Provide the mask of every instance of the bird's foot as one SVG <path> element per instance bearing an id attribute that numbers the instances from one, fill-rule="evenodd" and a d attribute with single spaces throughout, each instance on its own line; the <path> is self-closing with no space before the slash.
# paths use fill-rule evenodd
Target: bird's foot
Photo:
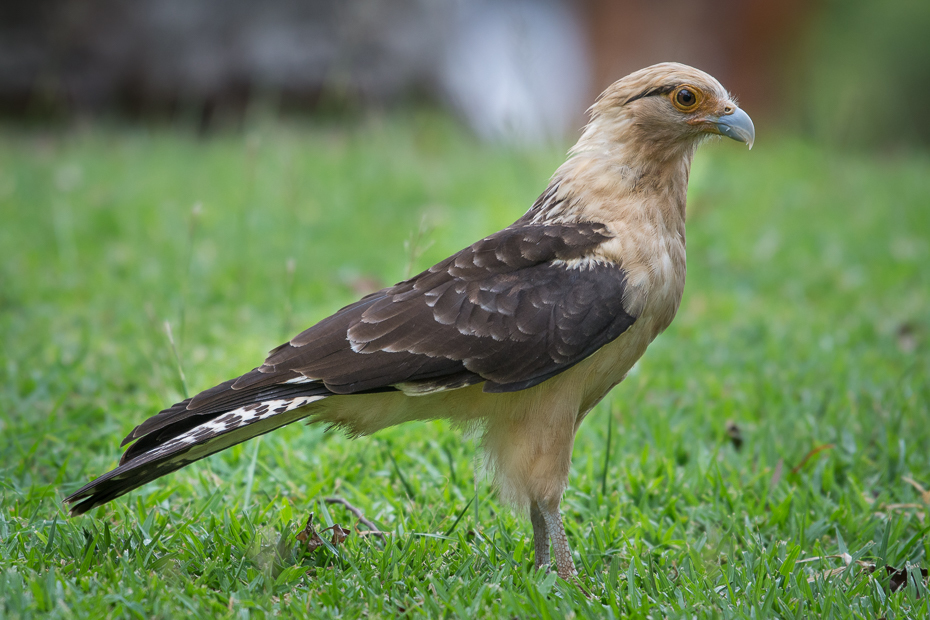
<path id="1" fill-rule="evenodd" d="M 547 572 L 551 572 L 550 539 L 556 561 L 557 575 L 566 582 L 573 583 L 584 593 L 586 597 L 591 598 L 590 594 L 582 585 L 575 567 L 561 515 L 557 506 L 553 508 L 546 508 L 544 504 L 535 501 L 531 503 L 530 513 L 534 534 L 535 566 L 537 570 L 545 568 Z"/>

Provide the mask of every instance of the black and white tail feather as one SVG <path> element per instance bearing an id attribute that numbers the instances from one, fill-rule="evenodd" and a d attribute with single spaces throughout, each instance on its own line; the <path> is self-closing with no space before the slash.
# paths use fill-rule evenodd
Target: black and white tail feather
<path id="1" fill-rule="evenodd" d="M 194 415 L 144 436 L 125 452 L 117 468 L 90 482 L 64 501 L 71 503 L 76 502 L 69 511 L 72 516 L 79 515 L 193 462 L 306 417 L 311 414 L 305 406 L 327 397 L 331 393 L 320 385 L 318 390 L 303 394 L 255 401 L 224 412 L 201 415 Z M 189 399 L 163 412 L 170 413 L 187 406 Z M 133 439 L 134 431 L 124 440 L 123 445 Z"/>

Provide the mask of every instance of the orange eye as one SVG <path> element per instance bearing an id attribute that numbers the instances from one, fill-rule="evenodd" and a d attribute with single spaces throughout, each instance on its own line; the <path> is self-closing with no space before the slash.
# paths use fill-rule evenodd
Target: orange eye
<path id="1" fill-rule="evenodd" d="M 677 88 L 672 94 L 671 99 L 673 103 L 679 110 L 687 112 L 691 111 L 699 105 L 703 97 L 701 91 L 694 87 L 688 85 L 684 85 Z"/>

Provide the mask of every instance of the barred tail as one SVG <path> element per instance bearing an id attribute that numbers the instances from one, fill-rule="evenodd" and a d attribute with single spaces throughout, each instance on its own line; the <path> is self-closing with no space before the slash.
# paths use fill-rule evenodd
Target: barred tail
<path id="1" fill-rule="evenodd" d="M 89 483 L 65 499 L 66 503 L 74 504 L 70 509 L 71 516 L 80 515 L 147 483 L 205 457 L 308 416 L 313 411 L 305 406 L 325 398 L 331 393 L 326 392 L 253 402 L 224 412 L 217 412 L 204 416 L 191 415 L 144 436 L 125 453 L 118 467 Z M 185 409 L 186 401 L 162 413 Z M 132 433 L 127 440 L 134 438 Z"/>

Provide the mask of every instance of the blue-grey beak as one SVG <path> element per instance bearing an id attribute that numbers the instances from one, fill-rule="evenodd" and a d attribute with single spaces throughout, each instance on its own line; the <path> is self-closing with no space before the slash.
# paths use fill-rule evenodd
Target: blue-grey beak
<path id="1" fill-rule="evenodd" d="M 755 136 L 754 126 L 752 120 L 744 111 L 734 105 L 731 113 L 709 118 L 708 120 L 719 134 L 747 144 L 750 150 L 752 148 Z"/>

